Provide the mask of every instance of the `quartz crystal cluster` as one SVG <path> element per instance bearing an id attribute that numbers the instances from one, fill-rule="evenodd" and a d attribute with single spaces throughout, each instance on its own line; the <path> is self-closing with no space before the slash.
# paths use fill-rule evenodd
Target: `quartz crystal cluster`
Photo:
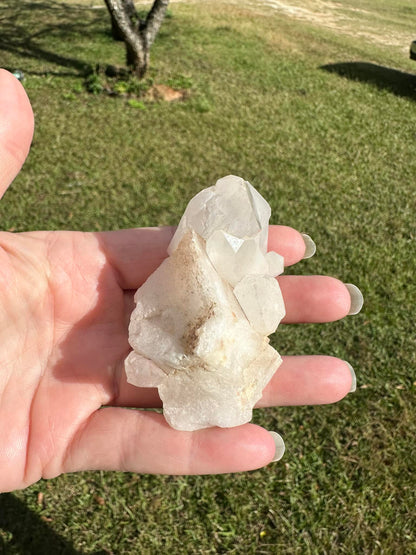
<path id="1" fill-rule="evenodd" d="M 128 382 L 139 387 L 157 387 L 163 403 L 165 418 L 173 428 L 189 431 L 212 426 L 230 427 L 249 422 L 252 417 L 252 409 L 281 362 L 279 354 L 270 346 L 268 336 L 275 331 L 285 312 L 282 296 L 276 277 L 283 271 L 283 257 L 274 252 L 267 252 L 268 226 L 271 211 L 268 203 L 247 181 L 231 175 L 221 179 L 213 186 L 201 191 L 189 202 L 168 249 L 169 256 L 136 292 L 134 309 L 129 328 L 129 340 L 133 349 L 125 363 Z"/>

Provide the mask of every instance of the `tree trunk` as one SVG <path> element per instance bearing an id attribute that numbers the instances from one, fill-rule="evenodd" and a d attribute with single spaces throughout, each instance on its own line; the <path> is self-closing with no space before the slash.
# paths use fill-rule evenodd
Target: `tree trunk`
<path id="1" fill-rule="evenodd" d="M 143 78 L 148 69 L 149 57 L 149 51 L 144 48 L 139 38 L 139 40 L 133 44 L 127 42 L 125 43 L 126 49 L 126 61 L 127 65 L 132 71 L 139 79 Z"/>
<path id="2" fill-rule="evenodd" d="M 166 12 L 169 2 L 169 0 L 155 0 L 153 4 L 151 9 L 148 14 L 144 24 L 144 29 L 146 36 L 146 42 L 149 50 L 153 43 L 159 30 L 165 16 Z"/>
<path id="3" fill-rule="evenodd" d="M 133 0 L 121 0 L 125 10 L 126 14 L 130 20 L 133 25 L 136 18 L 137 18 L 137 14 Z M 110 11 L 112 31 L 112 36 L 113 40 L 120 41 L 124 41 L 124 38 L 120 30 L 114 17 Z"/>
<path id="4" fill-rule="evenodd" d="M 137 77 L 142 78 L 148 69 L 150 48 L 154 41 L 162 23 L 170 0 L 155 0 L 145 20 L 138 19 L 136 10 L 133 15 L 129 15 L 129 4 L 131 4 L 131 0 L 105 0 L 112 21 L 126 46 L 126 63 Z"/>

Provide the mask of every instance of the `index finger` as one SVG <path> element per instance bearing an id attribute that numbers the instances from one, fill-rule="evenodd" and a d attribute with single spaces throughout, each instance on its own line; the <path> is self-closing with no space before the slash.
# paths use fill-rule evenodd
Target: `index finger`
<path id="1" fill-rule="evenodd" d="M 284 265 L 289 266 L 295 264 L 305 257 L 306 249 L 305 236 L 293 228 L 288 226 L 278 225 L 269 225 L 268 246 L 268 250 L 277 252 L 284 257 Z"/>
<path id="2" fill-rule="evenodd" d="M 161 263 L 167 256 L 167 248 L 175 231 L 175 227 L 158 227 L 153 228 L 146 228 L 130 229 L 106 232 L 100 232 L 95 234 L 107 259 L 118 275 L 119 286 L 125 289 L 136 289 L 142 285 L 147 278 Z M 269 241 L 268 248 L 277 252 L 284 257 L 285 265 L 294 264 L 303 258 L 306 248 L 302 234 L 289 226 L 271 225 L 269 229 Z"/>

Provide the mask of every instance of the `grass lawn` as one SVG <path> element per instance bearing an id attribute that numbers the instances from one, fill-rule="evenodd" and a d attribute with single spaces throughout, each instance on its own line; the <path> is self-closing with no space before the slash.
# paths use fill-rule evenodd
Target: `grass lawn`
<path id="1" fill-rule="evenodd" d="M 318 245 L 317 255 L 289 271 L 303 274 L 326 273 L 360 286 L 366 301 L 361 314 L 333 324 L 282 327 L 272 341 L 281 354 L 330 354 L 350 361 L 357 373 L 358 389 L 334 406 L 265 409 L 256 412 L 254 421 L 283 435 L 287 450 L 283 460 L 262 470 L 244 474 L 204 477 L 172 477 L 96 472 L 67 475 L 0 498 L 0 553 L 136 553 L 246 553 L 250 554 L 295 553 L 416 553 L 416 502 L 414 473 L 416 465 L 416 352 L 414 308 L 416 304 L 416 63 L 407 59 L 412 28 L 416 36 L 416 8 L 411 0 L 343 1 L 344 28 L 325 25 L 253 2 L 228 4 L 218 2 L 174 3 L 153 48 L 150 76 L 158 83 L 187 83 L 191 88 L 186 102 L 129 105 L 127 99 L 88 94 L 83 88 L 85 68 L 100 63 L 123 64 L 123 47 L 110 39 L 107 11 L 89 7 L 94 2 L 7 0 L 0 8 L 0 62 L 3 67 L 22 69 L 35 114 L 36 129 L 32 150 L 23 170 L 0 204 L 1 230 L 62 229 L 96 230 L 176 223 L 190 197 L 222 176 L 233 172 L 252 182 L 271 204 L 273 222 L 290 225 L 310 234 Z M 373 38 L 394 35 L 393 43 Z M 404 44 L 396 44 L 401 32 Z"/>

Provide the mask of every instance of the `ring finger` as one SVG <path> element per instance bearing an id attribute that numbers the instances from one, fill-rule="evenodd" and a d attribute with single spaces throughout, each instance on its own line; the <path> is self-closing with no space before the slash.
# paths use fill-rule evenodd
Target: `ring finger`
<path id="1" fill-rule="evenodd" d="M 315 356 L 286 356 L 270 382 L 263 391 L 263 395 L 256 407 L 328 404 L 336 402 L 355 389 L 355 373 L 347 362 L 337 358 L 329 356 L 313 355 Z M 115 406 L 150 408 L 161 408 L 161 402 L 156 388 L 137 388 L 127 383 L 124 368 L 120 364 L 118 379 L 118 391 L 115 397 L 107 404 Z"/>

